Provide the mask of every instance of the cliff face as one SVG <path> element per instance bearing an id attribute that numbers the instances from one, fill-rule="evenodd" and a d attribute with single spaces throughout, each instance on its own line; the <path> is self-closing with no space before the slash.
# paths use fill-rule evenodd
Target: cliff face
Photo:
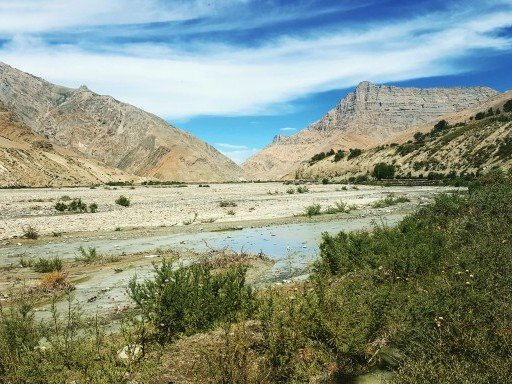
<path id="1" fill-rule="evenodd" d="M 436 120 L 441 116 L 477 106 L 499 93 L 491 89 L 483 87 L 459 88 L 437 88 L 425 89 L 375 85 L 368 82 L 361 82 L 353 93 L 349 93 L 340 103 L 320 120 L 293 136 L 275 141 L 270 145 L 243 164 L 243 168 L 254 179 L 276 179 L 293 177 L 300 165 L 317 153 L 334 149 L 367 148 L 378 144 L 414 127 L 423 125 Z"/>
<path id="2" fill-rule="evenodd" d="M 78 152 L 86 157 L 98 160 L 108 166 L 141 176 L 184 181 L 220 181 L 237 180 L 242 177 L 242 170 L 233 162 L 209 145 L 191 135 L 176 128 L 156 116 L 124 103 L 120 102 L 109 96 L 98 95 L 83 86 L 77 89 L 58 86 L 0 63 L 0 100 L 12 114 L 36 133 L 45 137 L 51 142 Z"/>

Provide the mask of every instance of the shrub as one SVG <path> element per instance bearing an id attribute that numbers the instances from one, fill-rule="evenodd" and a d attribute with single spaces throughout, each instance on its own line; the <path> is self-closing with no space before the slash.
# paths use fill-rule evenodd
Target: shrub
<path id="1" fill-rule="evenodd" d="M 356 157 L 360 156 L 362 154 L 362 150 L 357 148 L 353 149 L 350 149 L 349 154 L 347 158 L 349 160 Z"/>
<path id="2" fill-rule="evenodd" d="M 56 271 L 57 272 L 52 272 L 47 274 L 41 278 L 40 284 L 44 289 L 51 290 L 71 288 L 71 284 L 67 280 L 67 275 L 64 273 Z"/>
<path id="3" fill-rule="evenodd" d="M 393 197 L 395 196 L 388 196 L 385 198 L 377 201 L 372 204 L 373 209 L 374 208 L 383 208 L 395 205 L 402 203 L 408 202 L 411 200 L 404 196 Z"/>
<path id="4" fill-rule="evenodd" d="M 237 213 L 233 210 L 231 209 L 226 212 L 228 215 L 234 215 Z"/>
<path id="5" fill-rule="evenodd" d="M 355 209 L 354 206 L 348 206 L 347 203 L 346 203 L 342 201 L 338 201 L 340 202 L 336 202 L 334 206 L 329 206 L 325 211 L 326 214 L 346 213 L 348 213 L 353 209 Z"/>
<path id="6" fill-rule="evenodd" d="M 34 271 L 41 273 L 45 273 L 57 271 L 61 271 L 63 267 L 62 259 L 57 256 L 52 257 L 48 259 L 49 258 L 39 258 L 34 264 L 33 262 L 33 267 Z"/>
<path id="7" fill-rule="evenodd" d="M 507 101 L 506 101 L 503 107 L 503 111 L 506 112 L 512 112 L 512 99 L 511 99 Z"/>
<path id="8" fill-rule="evenodd" d="M 237 203 L 233 201 L 224 200 L 219 203 L 220 208 L 221 207 L 237 207 Z"/>
<path id="9" fill-rule="evenodd" d="M 334 161 L 337 162 L 338 162 L 344 158 L 345 156 L 345 152 L 342 150 L 338 150 L 335 155 L 334 157 Z"/>
<path id="10" fill-rule="evenodd" d="M 23 229 L 24 233 L 23 232 L 23 237 L 29 239 L 34 240 L 38 239 L 39 235 L 38 231 L 33 227 L 32 226 L 28 226 Z"/>
<path id="11" fill-rule="evenodd" d="M 372 175 L 379 180 L 384 179 L 391 179 L 394 177 L 395 173 L 395 166 L 392 164 L 387 164 L 382 162 L 375 165 L 373 171 Z"/>
<path id="12" fill-rule="evenodd" d="M 66 204 L 62 202 L 57 202 L 55 205 L 55 209 L 60 212 L 62 212 L 66 210 L 67 208 L 67 204 Z"/>
<path id="13" fill-rule="evenodd" d="M 91 203 L 89 206 L 89 211 L 92 213 L 96 213 L 98 208 L 98 205 L 95 203 Z"/>
<path id="14" fill-rule="evenodd" d="M 177 268 L 164 260 L 161 265 L 155 265 L 155 278 L 139 283 L 135 277 L 129 282 L 129 293 L 144 317 L 156 327 L 159 337 L 163 340 L 173 339 L 180 334 L 190 334 L 209 329 L 215 324 L 221 321 L 232 321 L 240 310 L 251 309 L 253 298 L 252 290 L 245 283 L 246 269 L 242 267 L 231 268 L 226 271 L 214 273 L 210 264 L 206 263 Z"/>
<path id="15" fill-rule="evenodd" d="M 77 212 L 87 212 L 87 205 L 83 202 L 82 202 L 81 198 L 76 198 L 78 199 L 73 199 L 67 206 L 68 211 Z"/>
<path id="16" fill-rule="evenodd" d="M 294 194 L 295 193 L 295 189 L 294 188 L 290 188 L 286 190 L 286 193 L 290 194 Z"/>
<path id="17" fill-rule="evenodd" d="M 309 192 L 309 188 L 306 186 L 301 186 L 297 187 L 297 193 L 299 193 L 300 194 Z"/>
<path id="18" fill-rule="evenodd" d="M 313 216 L 322 214 L 321 213 L 321 207 L 319 204 L 316 204 L 306 207 L 305 212 L 308 217 L 310 218 Z"/>
<path id="19" fill-rule="evenodd" d="M 130 199 L 126 197 L 123 195 L 122 195 L 117 199 L 116 198 L 115 203 L 122 206 L 126 207 L 130 206 Z"/>
<path id="20" fill-rule="evenodd" d="M 86 249 L 82 246 L 81 245 L 78 249 L 79 255 L 76 256 L 75 259 L 77 261 L 83 262 L 87 264 L 93 263 L 101 260 L 102 256 L 98 253 L 96 248 L 94 247 L 89 247 Z"/>

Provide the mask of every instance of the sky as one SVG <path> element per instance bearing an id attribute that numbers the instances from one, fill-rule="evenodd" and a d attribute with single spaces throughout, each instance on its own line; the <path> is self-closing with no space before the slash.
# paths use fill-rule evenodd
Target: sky
<path id="1" fill-rule="evenodd" d="M 467 1 L 431 0 L 180 0 L 0 0 L 0 61 L 58 84 L 73 87 L 84 84 L 97 93 L 110 95 L 153 113 L 208 142 L 239 164 L 270 143 L 276 134 L 292 135 L 320 118 L 361 81 L 404 86 L 429 87 L 460 86 L 489 86 L 500 91 L 512 89 L 512 0 Z"/>

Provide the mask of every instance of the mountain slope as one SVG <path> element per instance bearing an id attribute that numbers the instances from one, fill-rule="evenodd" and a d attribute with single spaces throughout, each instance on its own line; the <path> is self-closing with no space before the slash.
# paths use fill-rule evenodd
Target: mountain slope
<path id="1" fill-rule="evenodd" d="M 46 137 L 52 142 L 79 152 L 84 156 L 95 159 L 107 165 L 136 175 L 183 181 L 220 181 L 237 180 L 242 177 L 242 170 L 233 162 L 212 147 L 191 135 L 176 128 L 156 116 L 124 103 L 120 102 L 109 96 L 98 95 L 83 86 L 77 89 L 72 89 L 56 85 L 13 68 L 0 62 L 0 101 L 19 119 L 36 133 Z"/>
<path id="2" fill-rule="evenodd" d="M 111 181 L 128 181 L 137 180 L 136 176 L 128 174 L 116 169 L 106 167 L 91 159 L 87 159 L 72 151 L 53 144 L 43 136 L 34 133 L 31 129 L 21 122 L 0 103 L 0 187 L 31 186 L 35 187 L 54 186 L 87 185 L 103 183 Z"/>
<path id="3" fill-rule="evenodd" d="M 365 150 L 362 154 L 351 159 L 347 156 L 337 161 L 331 156 L 314 163 L 303 163 L 297 173 L 297 177 L 310 179 L 329 178 L 347 179 L 351 177 L 370 174 L 376 164 L 382 162 L 395 165 L 397 177 L 429 177 L 434 178 L 441 175 L 484 172 L 494 167 L 499 167 L 506 171 L 512 169 L 512 111 L 504 112 L 504 104 L 508 101 L 512 106 L 512 91 L 491 98 L 491 99 L 477 108 L 468 109 L 455 114 L 447 115 L 439 118 L 446 121 L 446 125 L 438 124 L 421 127 L 416 134 L 411 130 L 407 131 L 408 137 L 404 133 L 396 143 L 387 142 L 387 144 Z"/>
<path id="4" fill-rule="evenodd" d="M 437 88 L 425 89 L 388 86 L 377 86 L 367 82 L 361 82 L 353 93 L 349 93 L 339 104 L 321 119 L 295 135 L 290 137 L 281 137 L 269 146 L 246 161 L 242 167 L 253 179 L 270 179 L 293 178 L 301 163 L 309 160 L 314 154 L 332 149 L 367 148 L 377 145 L 407 130 L 436 120 L 440 116 L 456 112 L 479 105 L 497 94 L 493 89 L 483 87 L 463 88 Z"/>

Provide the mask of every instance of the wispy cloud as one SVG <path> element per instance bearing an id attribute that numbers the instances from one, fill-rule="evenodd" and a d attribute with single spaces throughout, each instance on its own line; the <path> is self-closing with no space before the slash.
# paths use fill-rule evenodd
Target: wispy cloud
<path id="1" fill-rule="evenodd" d="M 251 148 L 247 146 L 243 145 L 237 145 L 226 143 L 216 143 L 214 146 L 223 154 L 228 157 L 232 159 L 236 164 L 241 164 L 247 159 L 253 155 L 261 150 L 261 148 Z"/>
<path id="2" fill-rule="evenodd" d="M 287 127 L 280 128 L 280 131 L 287 132 L 293 132 L 297 130 L 296 128 L 288 127 Z"/>
<path id="3" fill-rule="evenodd" d="M 511 38 L 491 33 L 512 24 L 512 8 L 503 1 L 498 11 L 493 7 L 480 10 L 478 4 L 419 16 L 408 20 L 386 20 L 360 26 L 343 26 L 292 36 L 286 34 L 270 38 L 263 44 L 242 47 L 201 38 L 188 43 L 132 40 L 118 45 L 115 40 L 103 41 L 92 48 L 76 40 L 54 42 L 38 31 L 44 31 L 114 22 L 111 15 L 118 14 L 118 23 L 143 23 L 167 20 L 188 20 L 215 15 L 227 16 L 222 12 L 236 4 L 248 5 L 249 1 L 181 1 L 173 2 L 133 0 L 104 2 L 99 0 L 70 2 L 62 0 L 46 1 L 25 0 L 15 3 L 0 2 L 0 33 L 10 38 L 0 49 L 0 59 L 14 66 L 60 84 L 76 87 L 83 84 L 100 93 L 108 94 L 172 120 L 202 115 L 227 115 L 270 114 L 282 111 L 288 101 L 311 93 L 352 86 L 363 80 L 382 82 L 398 81 L 414 78 L 461 73 L 473 69 L 473 60 L 466 60 L 463 66 L 459 61 L 482 49 L 500 51 L 511 49 Z M 135 38 L 142 28 L 129 29 Z"/>

